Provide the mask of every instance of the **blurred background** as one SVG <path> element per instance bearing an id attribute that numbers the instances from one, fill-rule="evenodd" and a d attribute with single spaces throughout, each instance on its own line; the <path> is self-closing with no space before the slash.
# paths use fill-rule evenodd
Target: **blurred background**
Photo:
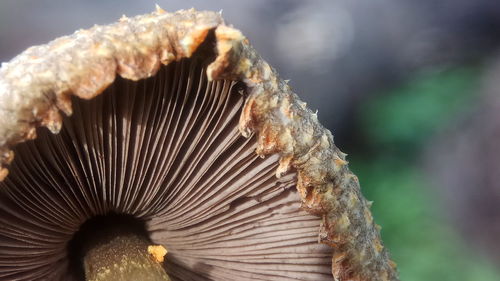
<path id="1" fill-rule="evenodd" d="M 312 109 L 318 109 L 320 121 L 333 132 L 337 144 L 349 157 L 351 168 L 359 175 L 363 192 L 368 199 L 374 201 L 373 210 L 376 221 L 381 225 L 383 238 L 399 268 L 402 281 L 451 280 L 499 281 L 500 276 L 500 144 L 500 33 L 500 2 L 488 0 L 377 0 L 335 0 L 313 1 L 285 0 L 222 1 L 184 0 L 171 1 L 23 0 L 0 0 L 0 61 L 7 61 L 31 45 L 42 44 L 78 29 L 115 22 L 124 14 L 130 16 L 153 11 L 155 2 L 168 11 L 187 8 L 222 10 L 226 21 L 243 31 L 263 57 L 275 67 L 284 79 L 290 79 L 293 88 Z"/>

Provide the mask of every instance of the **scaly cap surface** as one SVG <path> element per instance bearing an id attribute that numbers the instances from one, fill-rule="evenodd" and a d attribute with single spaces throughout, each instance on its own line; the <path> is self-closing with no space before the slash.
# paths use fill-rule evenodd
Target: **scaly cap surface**
<path id="1" fill-rule="evenodd" d="M 207 37 L 214 30 L 217 56 L 207 69 L 208 79 L 229 79 L 242 81 L 247 85 L 249 92 L 240 120 L 240 131 L 245 136 L 257 133 L 258 145 L 256 153 L 262 156 L 276 154 L 280 155 L 280 164 L 275 174 L 279 177 L 291 169 L 295 170 L 298 176 L 297 185 L 304 209 L 323 218 L 318 240 L 333 247 L 332 271 L 335 280 L 398 280 L 395 267 L 381 241 L 378 227 L 374 222 L 369 209 L 370 203 L 362 196 L 358 179 L 348 168 L 345 156 L 334 144 L 332 134 L 318 122 L 317 116 L 292 91 L 285 81 L 281 80 L 276 71 L 263 60 L 239 31 L 226 25 L 218 13 L 185 10 L 170 14 L 158 8 L 155 13 L 131 18 L 123 17 L 118 23 L 107 26 L 95 26 L 88 30 L 79 30 L 72 35 L 59 38 L 46 45 L 31 47 L 0 68 L 0 180 L 8 175 L 7 167 L 14 157 L 11 148 L 19 143 L 36 137 L 36 127 L 45 126 L 55 133 L 59 131 L 62 119 L 61 112 L 70 115 L 72 111 L 70 96 L 74 95 L 88 100 L 99 94 L 114 81 L 116 74 L 131 80 L 143 79 L 154 75 L 161 65 L 189 57 Z"/>

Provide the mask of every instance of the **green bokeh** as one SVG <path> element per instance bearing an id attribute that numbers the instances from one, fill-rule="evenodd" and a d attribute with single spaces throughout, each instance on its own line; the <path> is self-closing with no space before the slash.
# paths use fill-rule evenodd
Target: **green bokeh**
<path id="1" fill-rule="evenodd" d="M 419 149 L 434 132 L 445 127 L 452 120 L 460 115 L 473 101 L 478 88 L 481 75 L 481 67 L 465 67 L 431 71 L 418 74 L 406 84 L 381 95 L 363 106 L 361 110 L 361 124 L 364 135 L 374 147 L 386 149 L 390 153 L 394 153 L 398 156 L 409 156 L 413 158 Z"/>
<path id="2" fill-rule="evenodd" d="M 382 227 L 382 237 L 398 266 L 402 281 L 455 281 L 459 280 L 490 281 L 500 281 L 500 275 L 496 268 L 484 257 L 475 252 L 440 214 L 442 207 L 434 189 L 417 166 L 418 156 L 433 135 L 464 114 L 477 97 L 474 92 L 478 89 L 481 73 L 481 67 L 470 67 L 450 68 L 440 71 L 424 72 L 404 85 L 367 102 L 360 110 L 360 119 L 357 125 L 365 139 L 365 153 L 353 153 L 350 158 L 351 168 L 359 176 L 365 197 L 375 202 L 372 209 L 376 220 Z"/>

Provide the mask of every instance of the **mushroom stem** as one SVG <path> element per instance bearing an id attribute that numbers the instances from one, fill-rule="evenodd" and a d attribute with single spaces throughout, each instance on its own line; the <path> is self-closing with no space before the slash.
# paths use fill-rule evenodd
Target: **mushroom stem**
<path id="1" fill-rule="evenodd" d="M 140 235 L 130 233 L 105 237 L 98 242 L 93 244 L 87 251 L 83 261 L 84 265 L 85 277 L 87 281 L 134 281 L 138 280 L 149 281 L 170 281 L 169 277 L 163 268 L 162 263 L 155 259 L 148 251 L 149 241 Z"/>

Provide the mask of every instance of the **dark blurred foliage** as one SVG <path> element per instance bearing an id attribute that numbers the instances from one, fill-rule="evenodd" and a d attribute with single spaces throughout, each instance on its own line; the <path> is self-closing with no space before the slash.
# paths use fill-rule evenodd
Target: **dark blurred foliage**
<path id="1" fill-rule="evenodd" d="M 432 139 L 432 143 L 428 146 L 424 164 L 427 172 L 434 181 L 433 184 L 440 187 L 441 197 L 446 207 L 446 214 L 460 229 L 467 239 L 468 243 L 472 244 L 491 255 L 500 265 L 500 245 L 498 241 L 500 234 L 500 148 L 498 144 L 500 139 L 500 58 L 497 58 L 489 67 L 484 76 L 477 102 L 468 104 L 468 111 L 450 125 L 447 130 Z"/>
<path id="2" fill-rule="evenodd" d="M 500 234 L 500 189 L 499 185 L 500 155 L 496 137 L 500 135 L 500 84 L 500 63 L 494 63 L 500 44 L 500 1 L 484 0 L 386 0 L 370 1 L 334 0 L 312 1 L 289 0 L 217 1 L 189 0 L 180 1 L 88 0 L 1 0 L 0 5 L 0 61 L 6 61 L 29 46 L 43 43 L 81 28 L 114 22 L 123 14 L 130 16 L 153 11 L 155 2 L 168 11 L 193 7 L 199 9 L 222 10 L 226 20 L 242 30 L 263 57 L 271 63 L 313 109 L 318 109 L 321 122 L 331 130 L 339 147 L 349 154 L 351 166 L 359 175 L 364 193 L 368 199 L 376 201 L 373 208 L 376 221 L 383 226 L 383 237 L 400 269 L 403 280 L 499 280 L 500 246 L 496 239 Z"/>
<path id="3" fill-rule="evenodd" d="M 382 232 L 384 240 L 391 250 L 393 257 L 399 264 L 402 280 L 497 280 L 500 276 L 494 269 L 493 263 L 478 252 L 477 246 L 469 242 L 478 240 L 459 234 L 448 221 L 451 215 L 460 220 L 459 213 L 450 213 L 448 206 L 442 203 L 449 201 L 440 196 L 443 187 L 435 185 L 432 177 L 423 172 L 423 155 L 426 149 L 435 145 L 434 139 L 438 137 L 464 115 L 467 115 L 478 96 L 475 91 L 480 85 L 484 66 L 471 66 L 451 67 L 437 71 L 419 73 L 402 85 L 374 99 L 363 102 L 358 113 L 357 123 L 359 148 L 351 158 L 351 167 L 359 175 L 365 196 L 376 203 L 373 208 L 375 218 L 383 227 Z M 449 148 L 441 146 L 428 156 L 431 163 L 441 162 L 437 169 L 452 163 L 438 160 L 449 154 Z M 477 213 L 475 218 L 490 224 L 495 223 Z M 464 197 L 479 190 L 462 191 Z M 452 195 L 457 190 L 455 186 L 449 186 Z M 465 179 L 465 175 L 457 178 Z"/>

